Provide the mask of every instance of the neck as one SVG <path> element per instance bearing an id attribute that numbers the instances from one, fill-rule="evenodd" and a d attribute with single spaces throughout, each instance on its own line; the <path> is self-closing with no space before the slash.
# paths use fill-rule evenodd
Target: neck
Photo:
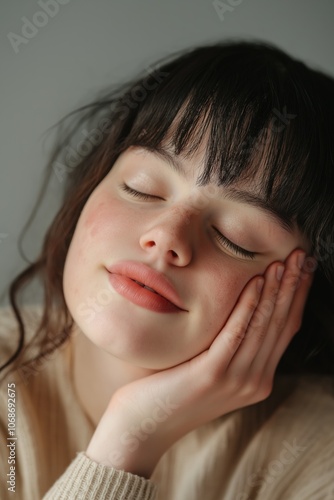
<path id="1" fill-rule="evenodd" d="M 113 356 L 95 345 L 84 333 L 78 329 L 73 332 L 72 340 L 72 378 L 75 391 L 80 404 L 94 426 L 97 426 L 113 395 L 119 388 L 136 380 L 148 376 L 155 371 L 134 366 Z"/>

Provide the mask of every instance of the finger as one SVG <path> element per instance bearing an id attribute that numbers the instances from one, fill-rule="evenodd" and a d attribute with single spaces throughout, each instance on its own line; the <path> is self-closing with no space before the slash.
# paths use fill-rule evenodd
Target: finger
<path id="1" fill-rule="evenodd" d="M 253 315 L 249 324 L 245 339 L 230 365 L 229 369 L 234 371 L 235 373 L 239 373 L 247 367 L 251 366 L 262 347 L 262 346 L 268 335 L 269 325 L 275 306 L 276 298 L 280 287 L 281 275 L 276 272 L 280 267 L 283 272 L 284 268 L 283 263 L 275 263 L 268 267 L 265 274 L 265 282 L 261 297 L 257 307 Z"/>
<path id="2" fill-rule="evenodd" d="M 286 325 L 283 331 L 279 337 L 276 346 L 272 351 L 268 359 L 265 371 L 275 370 L 283 354 L 294 336 L 300 330 L 303 315 L 308 295 L 312 285 L 314 277 L 314 273 L 305 273 L 301 280 L 300 285 L 297 289 L 292 303 L 290 309 Z"/>
<path id="3" fill-rule="evenodd" d="M 277 349 L 277 345 L 281 337 L 287 323 L 291 306 L 297 289 L 299 289 L 301 271 L 300 266 L 299 255 L 305 255 L 300 251 L 291 253 L 286 261 L 285 266 L 285 270 L 281 280 L 280 287 L 275 302 L 271 304 L 272 308 L 270 317 L 270 321 L 265 324 L 267 330 L 264 334 L 264 339 L 251 368 L 253 373 L 260 373 L 267 364 L 272 352 Z"/>
<path id="4" fill-rule="evenodd" d="M 210 355 L 213 355 L 212 362 L 216 355 L 216 360 L 219 365 L 227 368 L 233 357 L 239 348 L 243 341 L 250 321 L 258 304 L 260 297 L 264 281 L 263 277 L 257 277 L 248 283 L 242 292 L 233 310 L 223 328 L 209 348 Z"/>
<path id="5" fill-rule="evenodd" d="M 301 276 L 301 270 L 303 263 L 298 259 L 305 256 L 304 252 L 300 251 L 290 255 L 285 264 L 285 270 L 283 275 L 280 289 L 277 297 L 275 310 L 273 315 L 272 320 L 276 325 L 278 330 L 283 330 L 296 292 L 300 286 L 302 281 Z"/>

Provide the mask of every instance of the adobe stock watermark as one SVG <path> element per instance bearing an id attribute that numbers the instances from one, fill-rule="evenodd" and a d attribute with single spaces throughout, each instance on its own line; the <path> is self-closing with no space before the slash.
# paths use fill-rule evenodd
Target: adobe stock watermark
<path id="1" fill-rule="evenodd" d="M 26 16 L 21 18 L 22 24 L 20 34 L 13 32 L 8 32 L 7 37 L 15 53 L 18 54 L 22 45 L 25 45 L 38 34 L 39 30 L 47 25 L 50 19 L 54 18 L 58 14 L 61 5 L 67 5 L 71 0 L 37 0 L 38 5 L 42 9 L 35 12 L 29 20 Z"/>
<path id="2" fill-rule="evenodd" d="M 212 4 L 219 18 L 222 23 L 225 19 L 225 17 L 226 13 L 230 13 L 234 11 L 236 7 L 243 3 L 244 0 L 225 0 L 227 1 L 213 0 Z"/>
<path id="3" fill-rule="evenodd" d="M 143 418 L 140 424 L 131 426 L 128 430 L 122 433 L 119 438 L 120 446 L 124 451 L 116 450 L 108 453 L 106 460 L 113 466 L 122 466 L 129 453 L 133 453 L 140 445 L 140 443 L 146 441 L 151 434 L 155 433 L 159 425 L 167 420 L 180 405 L 171 402 L 169 396 L 167 396 L 164 401 L 159 398 L 153 399 L 156 405 L 152 411 L 149 417 Z"/>
<path id="4" fill-rule="evenodd" d="M 88 324 L 92 322 L 95 318 L 97 314 L 101 312 L 106 307 L 111 304 L 113 297 L 117 295 L 117 292 L 110 288 L 105 287 L 101 289 L 95 296 L 89 295 L 86 300 L 78 305 L 76 309 L 77 314 Z"/>
<path id="5" fill-rule="evenodd" d="M 63 182 L 65 176 L 75 168 L 77 164 L 90 154 L 95 146 L 99 145 L 110 131 L 115 120 L 120 121 L 125 120 L 128 116 L 131 110 L 136 109 L 141 101 L 146 99 L 150 91 L 154 90 L 170 74 L 157 68 L 148 67 L 145 71 L 148 73 L 146 77 L 121 98 L 119 105 L 115 111 L 111 106 L 110 110 L 111 114 L 110 117 L 105 117 L 101 118 L 96 127 L 89 131 L 86 128 L 81 131 L 83 138 L 79 142 L 76 147 L 66 147 L 65 153 L 64 162 L 56 161 L 53 165 L 53 169 L 59 182 Z"/>
<path id="6" fill-rule="evenodd" d="M 260 139 L 250 136 L 247 140 L 242 143 L 242 147 L 243 151 L 255 150 L 255 151 L 259 152 L 265 148 L 267 139 L 266 140 L 267 135 L 266 131 L 277 133 L 281 132 L 289 125 L 291 120 L 295 119 L 298 116 L 295 114 L 288 113 L 286 105 L 281 111 L 276 108 L 273 108 L 272 112 L 274 116 L 269 126 L 264 128 L 260 130 L 259 135 Z"/>
<path id="7" fill-rule="evenodd" d="M 252 487 L 257 487 L 257 489 L 261 488 L 261 492 L 270 484 L 274 482 L 285 470 L 287 466 L 295 462 L 301 454 L 305 452 L 308 446 L 301 446 L 297 443 L 295 438 L 291 444 L 287 441 L 282 441 L 283 447 L 277 459 L 270 461 L 267 467 L 263 469 L 260 469 L 249 476 L 247 480 L 247 484 Z M 242 492 L 236 498 L 236 500 L 250 500 L 251 496 L 246 492 Z"/>
<path id="8" fill-rule="evenodd" d="M 309 463 L 315 463 L 319 455 L 318 447 L 313 447 L 322 439 L 328 440 L 328 434 L 333 431 L 332 423 L 328 417 L 328 422 L 321 425 L 313 435 L 311 439 L 307 441 L 307 446 L 300 446 L 295 438 L 291 444 L 286 440 L 282 442 L 283 447 L 280 452 L 276 460 L 270 461 L 266 467 L 258 470 L 247 477 L 247 484 L 252 487 L 255 487 L 258 493 L 260 488 L 265 489 L 268 485 L 272 484 L 275 480 L 279 480 L 279 476 L 286 471 L 286 467 L 293 464 L 307 449 L 307 457 Z M 253 492 L 248 493 L 245 491 L 237 495 L 236 500 L 251 500 L 253 497 Z M 328 473 L 324 473 L 324 477 L 321 479 L 332 479 L 332 473 L 331 469 Z M 334 497 L 324 497 L 324 500 L 329 500 Z M 328 490 L 329 493 L 333 485 Z"/>

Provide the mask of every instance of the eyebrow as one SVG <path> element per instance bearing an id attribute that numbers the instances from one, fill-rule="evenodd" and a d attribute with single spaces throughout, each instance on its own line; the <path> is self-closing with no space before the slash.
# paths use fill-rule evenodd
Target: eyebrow
<path id="1" fill-rule="evenodd" d="M 183 165 L 181 161 L 172 153 L 166 149 L 161 147 L 157 148 L 152 148 L 146 145 L 141 147 L 148 152 L 167 163 L 174 171 L 183 177 L 188 178 L 186 173 Z"/>
<path id="2" fill-rule="evenodd" d="M 227 199 L 241 203 L 250 205 L 262 211 L 274 221 L 277 224 L 286 231 L 293 234 L 294 230 L 294 225 L 292 221 L 280 211 L 267 202 L 261 197 L 249 192 L 231 187 L 225 187 L 221 186 L 224 191 L 224 195 Z M 173 153 L 162 147 L 156 148 L 152 148 L 146 145 L 140 147 L 155 156 L 159 159 L 162 160 L 176 172 L 184 178 L 187 178 L 187 174 L 181 161 Z"/>

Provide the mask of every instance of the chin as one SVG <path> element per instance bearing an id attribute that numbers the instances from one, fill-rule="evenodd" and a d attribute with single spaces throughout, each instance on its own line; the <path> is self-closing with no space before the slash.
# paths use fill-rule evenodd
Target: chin
<path id="1" fill-rule="evenodd" d="M 181 350 L 179 343 L 175 342 L 176 337 L 171 338 L 155 326 L 148 327 L 147 322 L 137 320 L 133 322 L 129 321 L 129 312 L 124 310 L 122 315 L 119 308 L 112 315 L 109 309 L 108 314 L 102 313 L 98 314 L 92 319 L 88 321 L 79 315 L 74 316 L 76 324 L 83 334 L 98 348 L 123 361 L 139 368 L 157 371 L 168 369 L 185 361 L 186 357 L 180 357 Z"/>

